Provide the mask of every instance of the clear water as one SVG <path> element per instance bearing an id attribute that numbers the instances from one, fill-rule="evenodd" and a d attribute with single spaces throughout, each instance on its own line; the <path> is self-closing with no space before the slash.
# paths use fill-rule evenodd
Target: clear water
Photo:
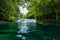
<path id="1" fill-rule="evenodd" d="M 34 19 L 23 19 L 18 22 L 18 26 L 19 32 L 18 30 L 18 35 L 16 35 L 18 39 L 19 40 L 21 37 L 21 40 L 28 40 L 30 37 L 30 33 L 33 32 L 37 31 L 36 28 L 36 20 Z"/>
<path id="2" fill-rule="evenodd" d="M 12 24 L 10 23 L 8 24 L 8 23 L 0 24 L 0 40 L 60 40 L 60 25 L 58 24 L 57 26 L 56 24 L 49 24 L 49 25 L 38 24 L 38 23 L 37 24 L 35 19 L 21 19 L 21 20 L 17 20 L 16 23 L 12 23 Z M 3 25 L 3 26 L 2 25 Z M 9 25 L 10 25 L 10 26 Z M 2 26 L 2 27 L 1 26 Z M 9 26 L 9 27 L 8 27 Z M 18 29 L 18 30 L 17 30 Z"/>

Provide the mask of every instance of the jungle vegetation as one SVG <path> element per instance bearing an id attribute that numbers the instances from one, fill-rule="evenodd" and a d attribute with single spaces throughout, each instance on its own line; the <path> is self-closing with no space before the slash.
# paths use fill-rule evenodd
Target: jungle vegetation
<path id="1" fill-rule="evenodd" d="M 27 3 L 29 6 L 28 6 L 29 13 L 27 15 L 28 18 L 30 16 L 31 17 L 33 15 L 35 19 L 38 21 L 42 21 L 42 22 L 59 22 L 60 21 L 60 0 L 25 0 L 24 2 Z M 29 4 L 30 4 L 30 5 Z M 25 15 L 26 16 L 26 15 Z"/>
<path id="2" fill-rule="evenodd" d="M 7 21 L 12 21 L 16 20 L 19 15 L 18 2 L 17 0 L 0 0 L 0 20 Z"/>
<path id="3" fill-rule="evenodd" d="M 21 18 L 19 17 L 23 16 L 23 18 L 31 18 L 32 17 L 38 21 L 49 22 L 59 22 L 60 18 L 59 19 L 60 15 L 60 0 L 5 0 L 7 1 L 3 0 L 0 0 L 0 19 L 3 20 L 9 21 L 13 21 L 17 19 L 19 18 L 17 17 Z M 29 11 L 26 15 L 22 15 L 19 10 L 18 5 L 22 6 L 24 4 L 27 3 L 27 8 Z"/>

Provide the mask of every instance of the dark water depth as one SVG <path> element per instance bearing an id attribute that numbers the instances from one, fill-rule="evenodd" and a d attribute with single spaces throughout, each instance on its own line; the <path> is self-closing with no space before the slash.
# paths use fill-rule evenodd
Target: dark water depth
<path id="1" fill-rule="evenodd" d="M 23 19 L 21 20 L 17 20 L 16 23 L 8 23 L 0 24 L 0 40 L 60 40 L 60 25 L 52 24 L 45 25 L 36 23 L 36 20 L 34 19 Z"/>

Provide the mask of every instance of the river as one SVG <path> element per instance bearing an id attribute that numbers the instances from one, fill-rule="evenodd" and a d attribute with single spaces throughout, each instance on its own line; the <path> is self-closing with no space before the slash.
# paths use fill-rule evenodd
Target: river
<path id="1" fill-rule="evenodd" d="M 0 40 L 60 40 L 60 25 L 53 24 L 45 25 L 36 23 L 36 20 L 34 19 L 20 19 L 22 20 L 17 20 L 16 23 L 18 24 L 14 24 L 15 26 L 13 26 L 17 28 L 15 29 L 19 29 L 15 32 L 13 30 L 12 32 L 8 31 L 5 32 L 0 30 Z M 4 25 L 9 25 L 7 23 L 5 24 L 0 25 L 0 26 Z M 5 28 L 4 30 L 7 30 L 5 29 L 9 30 L 10 29 Z M 8 26 L 4 26 L 6 27 Z M 16 25 L 17 25 L 18 26 L 16 26 Z M 1 34 L 1 32 L 2 32 L 2 33 Z"/>

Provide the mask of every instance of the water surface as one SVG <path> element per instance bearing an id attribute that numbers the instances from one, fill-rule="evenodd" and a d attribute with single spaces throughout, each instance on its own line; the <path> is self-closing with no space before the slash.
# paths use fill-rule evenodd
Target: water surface
<path id="1" fill-rule="evenodd" d="M 60 40 L 60 25 L 58 24 L 59 25 L 54 24 L 50 24 L 46 25 L 36 23 L 36 20 L 34 19 L 20 19 L 22 20 L 17 20 L 16 23 L 8 23 L 2 24 L 1 23 L 0 28 L 3 28 L 1 29 L 0 30 L 0 40 Z M 3 27 L 1 27 L 1 26 L 2 26 Z M 17 31 L 17 29 L 18 29 L 18 30 Z"/>

